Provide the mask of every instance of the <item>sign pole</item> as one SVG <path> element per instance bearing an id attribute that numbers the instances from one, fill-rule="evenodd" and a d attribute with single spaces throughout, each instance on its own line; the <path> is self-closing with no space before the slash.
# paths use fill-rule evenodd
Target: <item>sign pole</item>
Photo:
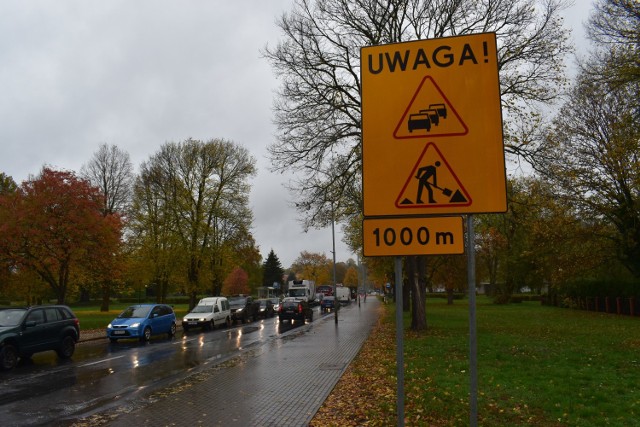
<path id="1" fill-rule="evenodd" d="M 403 286 L 402 273 L 402 257 L 395 257 L 395 297 L 396 319 L 396 352 L 397 374 L 397 427 L 404 427 L 404 373 L 403 350 L 403 303 L 402 290 Z"/>
<path id="2" fill-rule="evenodd" d="M 476 316 L 476 295 L 475 272 L 475 237 L 473 219 L 473 215 L 467 215 L 467 258 L 468 280 L 469 316 L 469 337 L 470 371 L 470 427 L 477 427 L 478 412 L 477 401 L 478 389 L 477 366 L 477 349 Z"/>

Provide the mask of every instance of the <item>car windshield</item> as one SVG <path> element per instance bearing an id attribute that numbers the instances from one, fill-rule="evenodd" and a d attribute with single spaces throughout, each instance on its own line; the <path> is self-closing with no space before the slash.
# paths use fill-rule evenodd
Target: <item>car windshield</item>
<path id="1" fill-rule="evenodd" d="M 152 308 L 152 306 L 130 306 L 121 313 L 118 317 L 121 318 L 145 318 L 148 314 Z"/>
<path id="2" fill-rule="evenodd" d="M 306 294 L 306 289 L 292 289 L 289 291 L 289 295 L 293 297 L 304 297 Z"/>
<path id="3" fill-rule="evenodd" d="M 199 305 L 195 307 L 194 307 L 191 313 L 209 313 L 213 311 L 213 305 Z"/>
<path id="4" fill-rule="evenodd" d="M 245 305 L 246 301 L 246 298 L 244 297 L 235 297 L 237 298 L 233 298 L 229 299 L 229 304 L 232 306 Z"/>
<path id="5" fill-rule="evenodd" d="M 266 307 L 267 303 L 267 300 L 260 300 L 259 302 L 261 307 Z"/>
<path id="6" fill-rule="evenodd" d="M 272 304 L 277 305 L 280 303 L 279 299 L 275 298 L 276 299 L 271 299 Z"/>
<path id="7" fill-rule="evenodd" d="M 6 309 L 0 311 L 0 326 L 15 326 L 19 324 L 27 311 L 26 309 Z"/>

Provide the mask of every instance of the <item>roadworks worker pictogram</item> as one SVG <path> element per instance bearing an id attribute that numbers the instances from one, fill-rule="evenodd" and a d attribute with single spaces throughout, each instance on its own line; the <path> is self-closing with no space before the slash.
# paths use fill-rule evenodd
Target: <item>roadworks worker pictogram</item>
<path id="1" fill-rule="evenodd" d="M 459 206 L 469 206 L 472 202 L 471 198 L 437 147 L 434 143 L 428 143 L 410 174 L 396 202 L 396 208 L 413 208 Z"/>
<path id="2" fill-rule="evenodd" d="M 468 128 L 440 88 L 430 76 L 425 76 L 422 80 L 399 121 L 394 131 L 394 138 L 399 139 L 456 136 L 468 134 Z"/>

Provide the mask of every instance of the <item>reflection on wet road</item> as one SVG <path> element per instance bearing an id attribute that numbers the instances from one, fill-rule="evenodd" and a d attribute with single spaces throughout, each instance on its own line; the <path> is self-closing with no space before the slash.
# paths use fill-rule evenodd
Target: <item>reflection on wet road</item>
<path id="1" fill-rule="evenodd" d="M 178 334 L 172 339 L 158 337 L 145 344 L 134 340 L 121 340 L 116 343 L 109 343 L 106 339 L 78 344 L 72 361 L 59 361 L 54 352 L 35 354 L 31 360 L 21 362 L 17 368 L 10 372 L 0 372 L 0 416 L 3 426 L 20 425 L 64 425 L 64 418 L 72 419 L 87 416 L 95 412 L 134 404 L 141 397 L 183 378 L 188 374 L 226 361 L 249 349 L 275 340 L 279 335 L 301 326 L 287 322 L 279 324 L 277 316 L 247 324 L 225 329 L 203 332 L 197 330 Z M 320 315 L 317 308 L 314 318 L 319 319 Z"/>

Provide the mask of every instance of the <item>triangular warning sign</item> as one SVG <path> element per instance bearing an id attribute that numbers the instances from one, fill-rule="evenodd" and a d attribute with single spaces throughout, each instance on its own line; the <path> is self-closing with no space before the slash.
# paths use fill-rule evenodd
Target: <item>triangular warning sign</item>
<path id="1" fill-rule="evenodd" d="M 393 133 L 394 138 L 399 139 L 454 136 L 467 134 L 469 129 L 432 77 L 426 75 L 422 80 L 400 119 Z"/>
<path id="2" fill-rule="evenodd" d="M 442 154 L 434 143 L 430 142 L 426 145 L 403 187 L 395 203 L 397 208 L 432 208 L 470 206 L 472 203 L 472 199 Z"/>

